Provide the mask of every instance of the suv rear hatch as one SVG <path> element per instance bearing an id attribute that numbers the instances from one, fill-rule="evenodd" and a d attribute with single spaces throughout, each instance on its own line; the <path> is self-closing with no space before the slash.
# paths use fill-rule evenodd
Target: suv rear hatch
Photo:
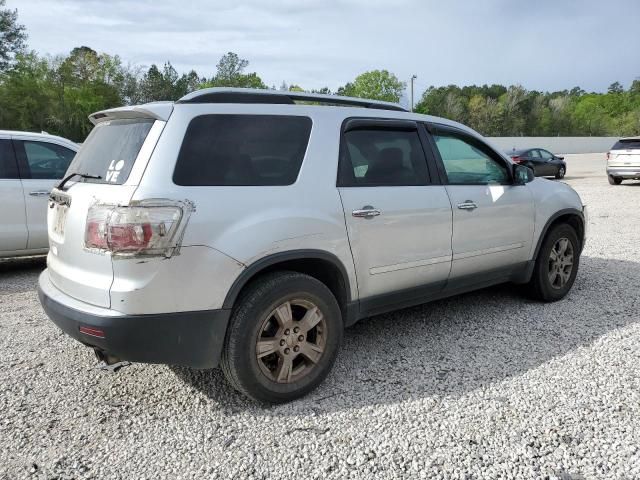
<path id="1" fill-rule="evenodd" d="M 632 167 L 636 167 L 640 166 L 640 138 L 629 138 L 625 139 L 622 139 L 616 142 L 608 154 L 608 166 Z"/>
<path id="2" fill-rule="evenodd" d="M 86 175 L 100 178 L 85 178 L 78 176 L 71 179 L 61 188 L 54 188 L 51 193 L 47 218 L 50 248 L 47 262 L 50 279 L 57 288 L 71 297 L 96 306 L 110 308 L 110 290 L 113 280 L 112 258 L 110 253 L 87 247 L 87 217 L 90 209 L 96 205 L 128 205 L 172 109 L 172 104 L 164 103 L 108 110 L 93 114 L 89 119 L 96 125 L 89 135 L 69 167 L 66 176 L 73 174 Z"/>

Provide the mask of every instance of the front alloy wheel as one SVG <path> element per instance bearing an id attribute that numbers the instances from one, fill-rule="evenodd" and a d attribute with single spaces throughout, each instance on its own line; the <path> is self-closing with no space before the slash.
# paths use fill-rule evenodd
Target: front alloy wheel
<path id="1" fill-rule="evenodd" d="M 573 247 L 569 239 L 563 237 L 557 240 L 550 252 L 548 266 L 548 276 L 551 287 L 555 289 L 562 289 L 570 280 L 573 267 L 574 253 Z"/>
<path id="2" fill-rule="evenodd" d="M 570 290 L 575 280 L 579 265 L 580 244 L 574 228 L 568 224 L 559 224 L 552 227 L 544 239 L 535 261 L 533 274 L 527 286 L 527 290 L 532 297 L 545 301 L 554 301 L 562 299 Z"/>
<path id="3" fill-rule="evenodd" d="M 560 167 L 557 173 L 555 178 L 557 179 L 561 179 L 564 178 L 566 171 L 564 167 Z"/>

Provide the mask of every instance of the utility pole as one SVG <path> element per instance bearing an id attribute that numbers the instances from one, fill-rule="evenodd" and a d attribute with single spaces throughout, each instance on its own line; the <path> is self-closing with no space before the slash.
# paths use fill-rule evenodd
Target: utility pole
<path id="1" fill-rule="evenodd" d="M 410 91 L 411 89 L 410 100 L 410 111 L 413 112 L 414 108 L 414 81 L 417 77 L 415 74 L 411 76 L 410 82 L 411 86 Z"/>

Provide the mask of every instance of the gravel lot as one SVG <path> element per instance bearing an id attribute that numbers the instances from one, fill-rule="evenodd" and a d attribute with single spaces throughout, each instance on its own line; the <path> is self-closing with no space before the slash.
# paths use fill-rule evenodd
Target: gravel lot
<path id="1" fill-rule="evenodd" d="M 571 155 L 568 159 L 568 182 L 576 188 L 590 208 L 589 238 L 574 289 L 565 300 L 551 305 L 531 302 L 507 285 L 366 320 L 347 331 L 344 347 L 334 370 L 323 386 L 308 397 L 284 406 L 262 409 L 230 390 L 219 371 L 198 372 L 163 366 L 135 365 L 114 373 L 99 370 L 91 352 L 60 332 L 45 318 L 34 291 L 43 260 L 1 263 L 0 272 L 0 478 L 299 478 L 556 478 L 563 479 L 640 478 L 640 215 L 638 208 L 640 182 L 609 186 L 604 173 L 604 155 Z"/>

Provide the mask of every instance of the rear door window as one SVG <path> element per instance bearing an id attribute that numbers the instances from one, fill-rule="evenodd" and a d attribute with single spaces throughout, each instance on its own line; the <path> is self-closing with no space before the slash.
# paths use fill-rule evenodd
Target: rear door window
<path id="1" fill-rule="evenodd" d="M 69 167 L 66 174 L 77 173 L 101 176 L 101 179 L 83 179 L 87 182 L 105 183 L 121 185 L 126 181 L 142 146 L 148 134 L 154 123 L 154 119 L 119 119 L 99 123 L 91 132 Z"/>
<path id="2" fill-rule="evenodd" d="M 75 155 L 74 151 L 60 145 L 47 142 L 23 140 L 16 143 L 16 149 L 18 153 L 18 157 L 24 158 L 25 162 L 20 165 L 26 165 L 27 171 L 22 173 L 24 178 L 37 179 L 61 179 Z"/>
<path id="3" fill-rule="evenodd" d="M 174 184 L 185 186 L 272 186 L 291 185 L 296 181 L 306 151 L 312 125 L 311 118 L 297 116 L 213 114 L 195 117 L 188 126 L 178 157 L 173 176 Z"/>
<path id="4" fill-rule="evenodd" d="M 15 179 L 19 178 L 18 170 L 13 148 L 11 140 L 7 139 L 0 139 L 0 179 Z"/>
<path id="5" fill-rule="evenodd" d="M 375 129 L 364 128 L 346 132 L 343 137 L 343 146 L 340 160 L 338 186 L 347 187 L 370 186 L 400 186 L 423 185 L 428 184 L 427 177 L 426 158 L 419 138 L 417 130 Z"/>

